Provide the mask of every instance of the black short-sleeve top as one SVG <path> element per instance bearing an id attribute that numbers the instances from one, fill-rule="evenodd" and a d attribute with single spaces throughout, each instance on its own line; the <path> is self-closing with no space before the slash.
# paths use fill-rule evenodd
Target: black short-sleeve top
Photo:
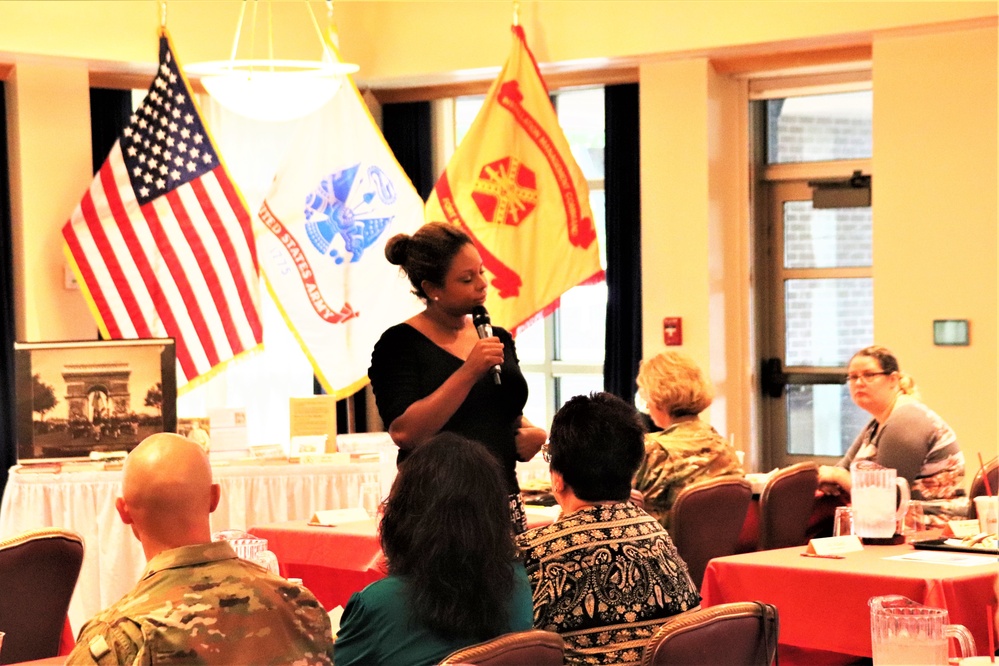
<path id="1" fill-rule="evenodd" d="M 408 324 L 402 323 L 387 329 L 375 345 L 368 374 L 380 416 L 386 428 L 412 404 L 435 392 L 465 361 L 445 350 Z M 494 327 L 493 332 L 504 344 L 504 353 L 500 385 L 496 385 L 491 373 L 487 373 L 474 385 L 461 405 L 443 427 L 441 431 L 450 431 L 481 442 L 500 460 L 511 494 L 519 491 L 515 471 L 516 459 L 515 435 L 528 393 L 527 383 L 520 369 L 512 336 L 504 328 Z M 397 461 L 401 463 L 408 455 L 408 451 L 400 450 Z"/>

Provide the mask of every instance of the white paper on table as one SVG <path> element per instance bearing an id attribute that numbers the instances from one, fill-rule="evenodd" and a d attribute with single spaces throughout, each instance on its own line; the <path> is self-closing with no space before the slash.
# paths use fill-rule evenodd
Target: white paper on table
<path id="1" fill-rule="evenodd" d="M 766 483 L 777 469 L 776 468 L 770 472 L 764 473 L 746 473 L 745 478 L 751 484 L 751 492 L 754 494 L 761 494 Z"/>
<path id="2" fill-rule="evenodd" d="M 525 507 L 525 514 L 530 515 L 539 516 L 550 519 L 553 521 L 557 520 L 561 514 L 562 509 L 560 505 L 556 504 L 549 506 L 543 506 L 526 504 Z"/>
<path id="3" fill-rule="evenodd" d="M 882 558 L 886 560 L 897 560 L 970 567 L 970 566 L 995 565 L 995 556 L 985 552 L 981 555 L 952 552 L 917 550 L 910 553 Z"/>
<path id="4" fill-rule="evenodd" d="M 343 607 L 338 605 L 329 611 L 328 614 L 331 623 L 332 635 L 335 641 L 337 636 L 342 616 L 344 611 Z"/>

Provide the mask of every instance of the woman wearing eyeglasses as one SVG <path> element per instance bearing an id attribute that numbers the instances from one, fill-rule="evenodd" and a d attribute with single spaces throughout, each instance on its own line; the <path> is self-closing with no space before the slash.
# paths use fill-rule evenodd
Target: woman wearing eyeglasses
<path id="1" fill-rule="evenodd" d="M 834 466 L 821 466 L 819 479 L 820 487 L 829 494 L 837 494 L 842 490 L 849 491 L 851 486 L 849 467 L 854 460 L 872 460 L 884 467 L 897 469 L 897 474 L 908 481 L 914 499 L 929 500 L 949 500 L 962 493 L 965 462 L 954 431 L 942 418 L 921 402 L 912 377 L 901 372 L 897 358 L 885 347 L 871 346 L 858 351 L 849 361 L 847 381 L 852 401 L 873 417 L 860 433 L 842 459 Z"/>

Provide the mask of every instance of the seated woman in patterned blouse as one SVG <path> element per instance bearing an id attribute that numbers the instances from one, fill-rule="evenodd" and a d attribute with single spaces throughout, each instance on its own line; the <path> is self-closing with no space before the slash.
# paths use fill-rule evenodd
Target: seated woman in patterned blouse
<path id="1" fill-rule="evenodd" d="M 565 639 L 567 664 L 639 664 L 644 643 L 668 617 L 698 606 L 701 599 L 667 532 L 654 518 L 628 501 L 632 478 L 644 454 L 645 428 L 635 407 L 606 392 L 572 398 L 554 415 L 549 442 L 542 450 L 550 466 L 553 493 L 563 512 L 553 524 L 525 532 L 517 537 L 533 591 L 534 627 L 559 633 Z"/>
<path id="2" fill-rule="evenodd" d="M 641 363 L 637 379 L 640 397 L 646 402 L 653 422 L 664 430 L 646 435 L 644 459 L 635 477 L 634 487 L 644 495 L 644 508 L 668 530 L 670 510 L 680 490 L 696 482 L 723 475 L 745 475 L 735 451 L 710 424 L 700 419 L 698 415 L 712 404 L 713 388 L 693 359 L 687 354 L 677 351 L 666 351 Z"/>

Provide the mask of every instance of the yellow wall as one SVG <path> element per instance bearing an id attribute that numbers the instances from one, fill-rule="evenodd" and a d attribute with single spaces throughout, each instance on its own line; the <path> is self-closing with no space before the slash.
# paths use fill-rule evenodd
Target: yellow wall
<path id="1" fill-rule="evenodd" d="M 848 45 L 873 45 L 874 121 L 875 328 L 878 341 L 893 347 L 923 387 L 927 402 L 953 423 L 972 460 L 977 452 L 994 453 L 997 440 L 996 341 L 996 2 L 822 2 L 602 0 L 580 1 L 521 2 L 521 22 L 541 65 L 582 61 L 599 70 L 601 61 L 636 65 L 641 86 L 644 324 L 645 354 L 661 350 L 661 318 L 683 316 L 685 348 L 709 368 L 720 389 L 712 420 L 724 434 L 734 433 L 741 447 L 753 439 L 756 380 L 752 357 L 745 82 L 720 73 L 717 59 Z M 77 293 L 63 290 L 59 231 L 90 180 L 87 91 L 80 67 L 115 72 L 151 71 L 155 58 L 159 3 L 82 0 L 67 2 L 0 2 L 0 74 L 14 66 L 6 87 L 11 114 L 16 256 L 19 262 L 17 334 L 34 338 L 92 337 L 95 326 Z M 510 49 L 511 2 L 368 2 L 336 0 L 343 58 L 361 64 L 361 87 L 427 83 L 490 75 L 476 68 L 498 71 Z M 168 24 L 182 63 L 227 57 L 240 1 L 170 0 Z M 278 56 L 313 57 L 312 27 L 299 3 L 275 2 Z M 965 349 L 937 349 L 929 343 L 931 320 L 942 316 L 971 319 L 973 345 Z M 323 22 L 324 2 L 311 2 Z M 59 147 L 59 164 L 53 169 L 52 147 Z"/>
<path id="2" fill-rule="evenodd" d="M 873 31 L 997 16 L 996 2 L 875 2 L 735 0 L 522 0 L 520 18 L 537 59 L 543 63 L 594 59 L 673 58 L 680 54 L 717 49 L 747 48 L 779 41 L 794 45 L 834 44 L 865 39 Z M 377 86 L 384 82 L 443 75 L 480 68 L 498 69 L 509 51 L 512 4 L 509 0 L 437 1 L 336 0 L 335 17 L 344 58 L 362 65 L 357 81 Z M 0 3 L 0 64 L 29 54 L 88 59 L 98 68 L 151 69 L 157 58 L 155 39 L 160 20 L 159 1 L 150 0 L 6 0 Z M 242 0 L 168 0 L 167 23 L 182 63 L 228 58 Z M 276 57 L 315 57 L 320 48 L 305 3 L 279 0 L 259 4 L 257 42 L 258 53 L 266 33 L 266 6 L 270 4 Z M 309 1 L 321 25 L 326 25 L 326 2 Z M 252 16 L 247 10 L 240 48 L 248 49 Z"/>
<path id="3" fill-rule="evenodd" d="M 594 58 L 674 57 L 679 53 L 748 46 L 781 41 L 845 40 L 868 31 L 997 15 L 995 2 L 782 2 L 739 0 L 686 1 L 682 0 L 595 0 L 579 1 L 543 0 L 520 2 L 520 19 L 536 57 L 541 62 L 573 61 Z M 511 1 L 498 0 L 482 2 L 410 1 L 393 3 L 338 1 L 335 5 L 344 54 L 362 66 L 359 78 L 375 83 L 480 68 L 496 68 L 503 62 L 510 48 Z"/>
<path id="4" fill-rule="evenodd" d="M 15 334 L 21 340 L 91 339 L 96 336 L 97 328 L 78 290 L 65 289 L 61 229 L 92 180 L 89 96 L 89 79 L 87 69 L 77 62 L 64 62 L 57 64 L 22 63 L 7 85 L 11 205 L 14 224 Z M 65 92 L 58 99 L 53 96 L 52 90 Z"/>
<path id="5" fill-rule="evenodd" d="M 896 351 L 904 371 L 911 372 L 927 403 L 955 428 L 972 472 L 978 469 L 977 452 L 987 460 L 997 454 L 996 324 L 997 284 L 997 107 L 997 44 L 995 29 L 878 39 L 874 44 L 874 183 L 873 187 L 875 339 Z M 939 347 L 932 344 L 932 319 L 970 319 L 971 347 Z"/>

